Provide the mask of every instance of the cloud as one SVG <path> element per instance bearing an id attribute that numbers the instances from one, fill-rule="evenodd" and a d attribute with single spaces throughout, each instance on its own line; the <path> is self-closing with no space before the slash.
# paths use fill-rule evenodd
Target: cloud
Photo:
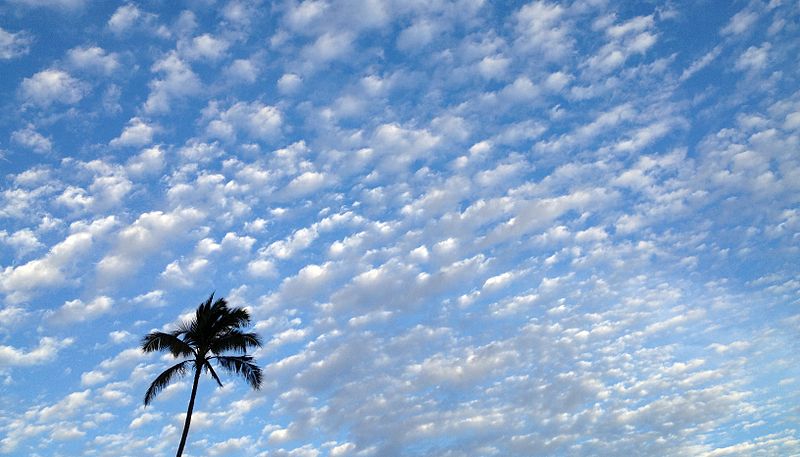
<path id="1" fill-rule="evenodd" d="M 221 59 L 224 55 L 230 44 L 223 39 L 216 38 L 208 33 L 192 38 L 191 42 L 182 47 L 179 46 L 183 55 L 192 60 L 203 59 L 214 61 Z"/>
<path id="2" fill-rule="evenodd" d="M 71 345 L 75 340 L 71 338 L 67 338 L 59 340 L 51 337 L 41 337 L 38 347 L 28 350 L 28 351 L 11 346 L 0 345 L 0 362 L 6 366 L 28 366 L 39 365 L 50 362 L 56 358 L 59 351 Z"/>
<path id="3" fill-rule="evenodd" d="M 313 67 L 321 65 L 332 61 L 341 59 L 350 54 L 352 50 L 352 44 L 355 37 L 351 32 L 344 31 L 338 32 L 327 32 L 318 37 L 313 43 L 305 47 L 301 52 L 303 56 Z"/>
<path id="4" fill-rule="evenodd" d="M 158 124 L 149 124 L 139 117 L 133 117 L 128 122 L 120 136 L 111 140 L 109 144 L 113 147 L 128 146 L 143 146 L 152 142 L 153 135 L 159 130 Z"/>
<path id="5" fill-rule="evenodd" d="M 514 15 L 517 37 L 514 43 L 524 52 L 533 52 L 549 60 L 558 61 L 566 57 L 572 50 L 573 40 L 570 36 L 570 24 L 565 20 L 566 10 L 560 5 L 542 1 L 534 1 L 520 8 Z"/>
<path id="6" fill-rule="evenodd" d="M 766 42 L 759 46 L 751 46 L 744 52 L 740 55 L 735 64 L 735 68 L 744 71 L 759 71 L 764 70 L 769 63 L 769 55 L 771 44 Z"/>
<path id="7" fill-rule="evenodd" d="M 45 318 L 55 325 L 63 325 L 94 320 L 103 315 L 111 311 L 114 303 L 110 297 L 101 295 L 88 302 L 84 302 L 79 299 L 71 300 L 64 303 L 64 305 L 57 310 L 47 313 Z"/>
<path id="8" fill-rule="evenodd" d="M 143 15 L 136 5 L 130 3 L 125 5 L 118 7 L 109 20 L 107 24 L 110 29 L 116 34 L 122 34 L 133 26 L 138 19 Z"/>
<path id="9" fill-rule="evenodd" d="M 610 40 L 597 53 L 586 62 L 591 72 L 609 72 L 621 66 L 631 55 L 644 53 L 656 43 L 657 37 L 653 31 L 654 25 L 654 16 L 638 16 L 623 23 L 609 26 L 605 31 Z"/>
<path id="10" fill-rule="evenodd" d="M 151 91 L 144 105 L 145 113 L 163 113 L 169 111 L 172 102 L 197 94 L 202 87 L 199 77 L 192 70 L 174 51 L 155 63 L 151 69 L 154 73 L 163 73 L 163 79 L 154 79 L 149 83 Z"/>
<path id="11" fill-rule="evenodd" d="M 26 128 L 14 131 L 11 135 L 11 139 L 13 142 L 30 149 L 38 153 L 42 154 L 50 152 L 52 149 L 52 141 L 36 131 L 33 125 L 29 124 Z"/>
<path id="12" fill-rule="evenodd" d="M 165 164 L 165 153 L 160 146 L 153 146 L 143 150 L 137 155 L 132 157 L 127 161 L 126 170 L 129 175 L 136 176 L 152 175 L 156 174 L 162 170 Z"/>
<path id="13" fill-rule="evenodd" d="M 387 2 L 376 0 L 300 0 L 269 9 L 249 0 L 228 0 L 175 11 L 162 2 L 118 3 L 101 14 L 65 14 L 73 39 L 40 47 L 44 29 L 24 25 L 35 41 L 6 85 L 21 107 L 3 125 L 7 164 L 0 192 L 0 329 L 3 391 L 15 399 L 2 413 L 0 451 L 12 454 L 166 455 L 179 438 L 182 415 L 171 403 L 188 399 L 190 378 L 172 384 L 158 404 L 143 409 L 140 396 L 158 373 L 175 362 L 169 354 L 143 354 L 135 343 L 150 329 L 171 329 L 211 292 L 249 310 L 266 345 L 254 353 L 267 374 L 261 392 L 224 375 L 221 390 L 206 376 L 186 453 L 278 457 L 633 455 L 794 455 L 800 450 L 791 422 L 799 378 L 793 370 L 797 295 L 800 95 L 791 90 L 796 6 L 785 1 L 745 7 L 759 17 L 734 19 L 714 1 L 621 9 L 610 1 L 528 1 L 509 8 L 478 0 Z M 23 97 L 22 78 L 50 68 L 92 88 L 72 105 L 53 98 L 50 113 Z M 74 336 L 73 346 L 42 356 L 35 366 L 15 362 L 66 337 Z M 712 15 L 731 31 L 683 36 Z M 61 367 L 79 341 L 90 349 L 79 363 Z M 94 233 L 89 226 L 111 214 L 113 224 Z M 50 153 L 32 152 L 44 137 Z M 62 332 L 43 344 L 46 329 Z M 28 376 L 46 369 L 53 377 Z"/>
<path id="14" fill-rule="evenodd" d="M 721 29 L 720 33 L 723 35 L 738 35 L 750 30 L 759 17 L 757 13 L 748 9 L 744 9 L 733 16 L 725 27 Z"/>
<path id="15" fill-rule="evenodd" d="M 141 214 L 134 222 L 120 231 L 117 236 L 117 245 L 112 251 L 104 256 L 97 264 L 97 271 L 103 281 L 132 275 L 147 259 L 151 255 L 166 243 L 180 233 L 185 233 L 185 231 L 203 218 L 204 214 L 197 209 L 177 209 L 171 212 L 154 211 Z"/>
<path id="16" fill-rule="evenodd" d="M 311 171 L 308 171 L 292 179 L 286 187 L 285 192 L 288 197 L 295 198 L 302 197 L 317 191 L 328 184 L 325 182 L 328 181 L 325 174 Z"/>
<path id="17" fill-rule="evenodd" d="M 117 168 L 116 170 L 106 170 L 95 177 L 87 189 L 77 186 L 68 186 L 54 201 L 74 211 L 102 211 L 116 206 L 120 204 L 132 188 L 132 182 Z"/>
<path id="18" fill-rule="evenodd" d="M 0 230 L 0 242 L 1 242 L 15 249 L 17 257 L 21 257 L 31 252 L 38 250 L 44 246 L 37 238 L 34 232 L 27 228 L 16 231 L 10 235 L 5 230 Z"/>
<path id="19" fill-rule="evenodd" d="M 21 95 L 27 101 L 43 107 L 47 107 L 54 103 L 74 104 L 80 101 L 88 91 L 86 85 L 80 81 L 74 78 L 64 71 L 55 69 L 49 69 L 37 73 L 29 78 L 25 78 L 21 84 Z"/>
<path id="20" fill-rule="evenodd" d="M 408 52 L 418 50 L 423 48 L 433 40 L 439 31 L 437 24 L 426 19 L 420 19 L 401 31 L 397 39 L 397 45 L 398 49 Z"/>
<path id="21" fill-rule="evenodd" d="M 61 285 L 68 281 L 74 272 L 73 263 L 82 256 L 89 254 L 89 249 L 97 238 L 103 237 L 110 229 L 116 225 L 116 218 L 111 216 L 101 219 L 97 219 L 90 224 L 80 228 L 55 245 L 42 257 L 18 266 L 7 266 L 0 274 L 0 288 L 10 302 L 14 303 L 25 299 L 31 294 L 44 292 L 47 288 Z"/>
<path id="22" fill-rule="evenodd" d="M 30 51 L 30 46 L 33 42 L 33 38 L 26 32 L 22 31 L 14 33 L 7 31 L 0 27 L 0 59 L 8 60 L 26 55 Z"/>
<path id="23" fill-rule="evenodd" d="M 109 75 L 115 72 L 120 66 L 116 53 L 107 54 L 105 50 L 97 46 L 88 46 L 86 47 L 77 47 L 69 50 L 67 54 L 67 60 L 73 68 L 96 72 L 105 75 Z"/>
<path id="24" fill-rule="evenodd" d="M 277 85 L 280 92 L 286 94 L 290 94 L 295 92 L 300 87 L 302 83 L 302 79 L 299 75 L 292 73 L 286 73 L 279 78 Z"/>
<path id="25" fill-rule="evenodd" d="M 222 139 L 233 140 L 238 132 L 242 133 L 251 138 L 259 140 L 271 140 L 280 135 L 283 122 L 283 115 L 277 107 L 266 105 L 257 101 L 248 103 L 244 102 L 237 102 L 226 110 L 221 110 L 213 103 L 207 111 L 211 115 L 206 130 L 209 136 Z"/>
<path id="26" fill-rule="evenodd" d="M 257 65 L 253 63 L 253 60 L 249 59 L 235 59 L 225 70 L 226 79 L 236 80 L 248 83 L 254 83 L 258 78 L 260 71 Z"/>

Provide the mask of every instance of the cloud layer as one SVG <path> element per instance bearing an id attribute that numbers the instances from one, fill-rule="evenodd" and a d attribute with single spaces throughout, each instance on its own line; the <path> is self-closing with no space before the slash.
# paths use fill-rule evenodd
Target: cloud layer
<path id="1" fill-rule="evenodd" d="M 8 75 L 0 84 L 7 115 L 0 117 L 0 262 L 0 403 L 0 453 L 11 455 L 169 456 L 177 445 L 190 386 L 186 380 L 172 384 L 146 410 L 140 402 L 149 383 L 172 359 L 138 351 L 138 337 L 175 324 L 212 291 L 249 310 L 266 345 L 254 354 L 265 371 L 265 387 L 256 393 L 232 379 L 202 382 L 186 453 L 250 457 L 445 456 L 789 455 L 799 453 L 797 356 L 800 224 L 800 94 L 796 68 L 799 6 L 781 2 L 697 6 L 693 1 L 623 6 L 597 2 L 532 2 L 509 7 L 483 2 L 289 1 L 272 4 L 249 0 L 160 6 L 144 2 L 90 7 L 83 1 L 16 0 L 1 8 L 0 57 Z"/>

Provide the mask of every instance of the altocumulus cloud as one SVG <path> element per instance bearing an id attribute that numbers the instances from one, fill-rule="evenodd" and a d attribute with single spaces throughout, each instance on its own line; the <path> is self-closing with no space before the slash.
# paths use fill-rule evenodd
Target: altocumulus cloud
<path id="1" fill-rule="evenodd" d="M 800 88 L 796 68 L 800 8 L 790 1 L 700 5 L 686 1 L 629 3 L 537 0 L 510 5 L 469 0 L 439 3 L 371 1 L 229 2 L 97 4 L 76 0 L 14 0 L 1 5 L 0 54 L 5 115 L 0 117 L 0 383 L 0 452 L 9 455 L 173 455 L 190 387 L 187 379 L 174 383 L 145 409 L 140 400 L 150 381 L 172 361 L 139 351 L 135 341 L 149 330 L 173 328 L 211 291 L 250 311 L 266 344 L 254 354 L 267 375 L 258 393 L 223 377 L 224 389 L 203 381 L 186 454 L 259 457 L 478 456 L 751 456 L 800 454 L 797 413 L 800 372 L 797 354 L 800 214 Z"/>

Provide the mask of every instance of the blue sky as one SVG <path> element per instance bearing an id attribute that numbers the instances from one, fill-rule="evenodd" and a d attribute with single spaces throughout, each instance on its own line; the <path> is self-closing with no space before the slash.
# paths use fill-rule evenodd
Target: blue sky
<path id="1" fill-rule="evenodd" d="M 242 382 L 223 377 L 224 389 L 204 378 L 185 455 L 282 457 L 409 456 L 745 456 L 798 454 L 800 195 L 800 7 L 794 1 L 708 2 L 526 2 L 349 0 L 345 1 L 169 1 L 7 0 L 0 5 L 0 298 L 0 454 L 30 456 L 167 456 L 175 452 L 190 387 L 188 378 L 171 386 L 147 409 L 141 402 L 149 382 L 170 363 L 170 356 L 140 353 L 137 342 L 149 331 L 174 326 L 213 291 L 250 311 L 266 345 L 254 354 L 265 371 L 265 388 L 254 393 Z"/>

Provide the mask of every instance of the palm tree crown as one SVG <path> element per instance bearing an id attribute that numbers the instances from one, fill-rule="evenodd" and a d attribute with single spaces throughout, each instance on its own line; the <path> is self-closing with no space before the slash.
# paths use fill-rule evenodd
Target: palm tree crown
<path id="1" fill-rule="evenodd" d="M 229 373 L 243 377 L 252 388 L 258 390 L 262 383 L 262 371 L 253 361 L 253 357 L 246 354 L 247 349 L 261 347 L 262 342 L 258 334 L 242 330 L 250 325 L 250 315 L 244 308 L 229 308 L 223 297 L 213 301 L 213 292 L 208 299 L 199 305 L 192 319 L 181 324 L 176 330 L 169 332 L 152 331 L 142 339 L 141 347 L 144 352 L 162 351 L 171 353 L 175 357 L 187 358 L 159 374 L 146 391 L 143 404 L 149 405 L 154 399 L 170 382 L 187 374 L 192 368 L 194 372 L 194 381 L 182 437 L 177 456 L 181 456 L 187 437 L 199 379 L 201 372 L 208 372 L 221 388 L 222 383 L 211 362 Z M 237 355 L 224 355 L 231 352 Z"/>

